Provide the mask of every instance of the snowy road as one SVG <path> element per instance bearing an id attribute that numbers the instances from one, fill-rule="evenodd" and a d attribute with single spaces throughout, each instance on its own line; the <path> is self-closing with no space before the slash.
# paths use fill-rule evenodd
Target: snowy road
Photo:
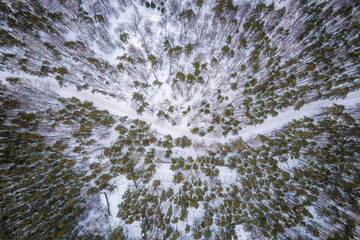
<path id="1" fill-rule="evenodd" d="M 75 87 L 58 88 L 58 84 L 54 79 L 49 77 L 41 78 L 24 73 L 17 75 L 7 72 L 0 72 L 0 79 L 5 79 L 7 77 L 15 76 L 38 83 L 40 79 L 48 84 L 42 84 L 42 86 L 51 86 L 62 97 L 76 97 L 83 101 L 91 101 L 98 108 L 107 110 L 112 114 L 120 116 L 128 116 L 132 118 L 137 118 L 151 124 L 153 128 L 160 133 L 165 135 L 169 134 L 175 137 L 180 137 L 184 135 L 196 141 L 224 142 L 230 138 L 234 138 L 236 136 L 228 136 L 228 138 L 219 138 L 207 136 L 203 137 L 192 134 L 187 127 L 174 126 L 162 123 L 155 117 L 144 114 L 145 115 L 139 115 L 129 106 L 126 103 L 117 101 L 117 100 L 99 93 L 93 93 L 89 90 L 77 91 Z M 321 100 L 304 105 L 298 112 L 291 107 L 282 111 L 275 117 L 270 117 L 261 124 L 256 126 L 247 126 L 239 132 L 239 136 L 246 140 L 259 134 L 264 134 L 269 133 L 276 129 L 280 128 L 285 124 L 295 119 L 299 119 L 305 116 L 311 117 L 320 111 L 320 108 L 330 106 L 334 104 L 339 104 L 349 106 L 359 103 L 360 105 L 360 91 L 356 91 L 348 94 L 346 98 L 342 99 L 328 100 Z"/>
<path id="2" fill-rule="evenodd" d="M 68 98 L 75 97 L 83 101 L 87 100 L 91 102 L 100 109 L 106 109 L 112 114 L 119 116 L 127 116 L 131 118 L 136 118 L 147 122 L 151 124 L 153 129 L 154 128 L 160 133 L 165 135 L 170 134 L 176 137 L 186 136 L 192 139 L 201 140 L 201 137 L 190 132 L 188 128 L 184 127 L 184 128 L 177 126 L 173 126 L 162 123 L 157 119 L 151 116 L 145 115 L 139 115 L 129 106 L 125 104 L 127 103 L 117 101 L 116 99 L 109 97 L 99 93 L 93 93 L 89 90 L 77 91 L 76 87 L 72 86 L 69 87 L 59 88 L 57 81 L 53 78 L 49 77 L 40 77 L 32 75 L 25 73 L 18 73 L 6 72 L 0 71 L 0 81 L 2 80 L 4 84 L 7 84 L 6 77 L 18 77 L 34 86 L 41 88 L 48 89 L 56 93 L 61 97 Z"/>
<path id="3" fill-rule="evenodd" d="M 162 134 L 169 134 L 177 136 L 185 135 L 193 140 L 200 140 L 202 137 L 192 134 L 188 129 L 175 126 L 167 125 L 150 116 L 143 115 L 139 115 L 129 107 L 124 104 L 114 99 L 109 98 L 101 94 L 93 94 L 89 91 L 83 91 L 79 92 L 74 88 L 62 88 L 59 95 L 66 97 L 70 97 L 74 96 L 82 100 L 92 101 L 96 107 L 106 109 L 111 113 L 120 116 L 128 116 L 132 118 L 137 118 L 152 124 L 152 127 Z M 285 124 L 295 119 L 299 119 L 305 116 L 310 117 L 319 112 L 321 107 L 326 107 L 334 104 L 339 104 L 347 106 L 357 104 L 355 103 L 360 103 L 360 91 L 356 91 L 348 94 L 345 99 L 325 100 L 321 100 L 304 105 L 301 109 L 297 111 L 292 108 L 285 109 L 275 117 L 270 117 L 261 124 L 256 126 L 248 126 L 241 130 L 238 136 L 240 136 L 245 140 L 246 140 L 259 134 L 265 134 L 279 128 Z M 211 138 L 205 135 L 204 139 L 222 141 L 227 140 L 220 138 Z M 230 136 L 231 138 L 235 136 Z"/>
<path id="4" fill-rule="evenodd" d="M 289 108 L 281 112 L 275 117 L 270 117 L 265 120 L 262 124 L 255 126 L 248 126 L 241 130 L 239 134 L 244 140 L 248 139 L 257 135 L 258 134 L 264 134 L 269 133 L 276 129 L 281 128 L 285 124 L 293 120 L 299 119 L 305 116 L 310 117 L 314 115 L 320 111 L 320 108 L 325 107 L 331 106 L 334 104 L 349 106 L 360 103 L 360 91 L 356 91 L 348 94 L 346 98 L 342 99 L 328 100 L 321 100 L 304 105 L 301 109 L 297 111 L 291 108 Z"/>

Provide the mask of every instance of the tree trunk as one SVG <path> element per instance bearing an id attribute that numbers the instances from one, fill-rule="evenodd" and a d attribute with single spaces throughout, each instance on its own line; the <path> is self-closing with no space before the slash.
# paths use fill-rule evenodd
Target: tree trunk
<path id="1" fill-rule="evenodd" d="M 104 192 L 101 193 L 104 194 L 106 201 L 107 204 L 107 208 L 109 216 L 112 216 L 110 210 L 110 208 L 108 198 L 106 193 Z"/>

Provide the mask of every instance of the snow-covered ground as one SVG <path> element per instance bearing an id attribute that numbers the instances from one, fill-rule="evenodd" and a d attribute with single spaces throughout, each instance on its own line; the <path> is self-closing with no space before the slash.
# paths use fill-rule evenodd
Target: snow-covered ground
<path id="1" fill-rule="evenodd" d="M 190 132 L 190 130 L 184 127 L 174 126 L 168 125 L 159 121 L 156 117 L 145 115 L 139 115 L 123 102 L 120 102 L 115 99 L 103 95 L 98 93 L 94 94 L 87 90 L 79 92 L 73 87 L 61 88 L 59 94 L 64 97 L 71 97 L 75 96 L 81 100 L 85 100 L 93 102 L 95 106 L 107 110 L 112 114 L 120 116 L 128 116 L 132 118 L 137 118 L 151 124 L 154 129 L 161 133 L 166 135 L 169 134 L 179 138 L 184 135 L 195 141 L 199 141 L 201 137 Z M 295 110 L 290 107 L 284 110 L 274 117 L 267 118 L 262 124 L 254 126 L 248 126 L 241 130 L 238 136 L 240 136 L 245 140 L 254 137 L 258 134 L 264 134 L 269 133 L 276 129 L 280 128 L 285 124 L 293 120 L 301 118 L 305 116 L 311 117 L 320 111 L 320 108 L 330 106 L 334 104 L 338 104 L 348 106 L 360 103 L 360 91 L 356 91 L 348 94 L 346 98 L 342 99 L 327 100 L 321 100 L 304 105 L 300 110 Z M 215 139 L 205 135 L 204 139 L 214 141 Z M 222 142 L 226 139 L 218 138 L 218 141 Z"/>
<path id="2" fill-rule="evenodd" d="M 0 79 L 4 81 L 6 77 L 18 77 L 33 84 L 38 85 L 37 88 L 44 88 L 56 92 L 61 97 L 75 97 L 83 101 L 91 101 L 98 108 L 107 110 L 112 114 L 119 116 L 127 116 L 131 118 L 137 118 L 151 124 L 152 128 L 162 134 L 166 135 L 170 134 L 174 137 L 180 137 L 184 135 L 196 142 L 198 142 L 204 139 L 207 141 L 225 142 L 227 139 L 223 137 L 221 138 L 217 138 L 207 135 L 203 137 L 194 134 L 190 132 L 190 129 L 185 126 L 173 126 L 160 121 L 157 117 L 146 115 L 148 114 L 139 115 L 125 102 L 121 102 L 109 96 L 98 93 L 93 93 L 89 90 L 77 91 L 74 86 L 59 88 L 57 83 L 54 79 L 49 77 L 41 78 L 28 74 L 23 73 L 19 74 L 6 72 L 0 72 Z M 240 136 L 245 140 L 255 137 L 258 134 L 265 134 L 281 127 L 292 120 L 299 119 L 305 116 L 311 117 L 312 116 L 319 112 L 320 108 L 330 106 L 334 104 L 339 104 L 349 106 L 360 103 L 360 90 L 349 93 L 345 99 L 335 99 L 331 100 L 327 99 L 309 103 L 304 105 L 300 110 L 295 110 L 291 107 L 288 108 L 282 111 L 275 117 L 268 117 L 262 124 L 254 126 L 248 126 L 241 130 L 236 137 Z M 235 136 L 229 136 L 230 139 Z"/>

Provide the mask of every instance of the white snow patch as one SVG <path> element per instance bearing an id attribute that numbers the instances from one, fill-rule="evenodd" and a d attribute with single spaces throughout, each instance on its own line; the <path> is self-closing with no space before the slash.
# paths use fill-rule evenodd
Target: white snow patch
<path id="1" fill-rule="evenodd" d="M 161 181 L 161 185 L 165 187 L 165 188 L 169 187 L 173 184 L 172 182 L 174 174 L 174 173 L 170 168 L 170 164 L 163 163 L 158 165 L 157 166 L 156 173 L 154 174 L 154 178 L 155 180 L 159 180 Z"/>
<path id="2" fill-rule="evenodd" d="M 246 231 L 245 230 L 243 226 L 241 225 L 236 225 L 235 228 L 236 235 L 237 235 L 239 240 L 245 240 L 252 239 L 251 237 L 251 233 Z"/>
<path id="3" fill-rule="evenodd" d="M 292 157 L 286 159 L 288 160 L 285 162 L 278 162 L 278 167 L 282 169 L 283 170 L 290 170 L 297 166 L 298 166 L 299 162 L 299 160 L 294 158 L 290 158 Z"/>
<path id="4" fill-rule="evenodd" d="M 227 167 L 222 166 L 218 166 L 219 173 L 219 177 L 218 177 L 222 183 L 227 184 L 231 184 L 235 182 L 237 177 L 237 173 L 236 170 L 230 169 Z"/>

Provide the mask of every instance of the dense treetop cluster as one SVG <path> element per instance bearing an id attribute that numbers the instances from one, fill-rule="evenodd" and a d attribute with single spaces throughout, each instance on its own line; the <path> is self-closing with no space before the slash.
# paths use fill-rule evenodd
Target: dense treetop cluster
<path id="1" fill-rule="evenodd" d="M 321 100 L 343 98 L 359 89 L 360 19 L 360 3 L 349 0 L 318 1 L 302 0 L 271 1 L 199 0 L 137 0 L 58 0 L 0 0 L 0 239 L 239 239 L 245 236 L 255 239 L 360 239 L 360 155 L 360 104 L 334 105 L 321 109 L 317 114 L 292 121 L 268 134 L 258 135 L 250 139 L 242 139 L 241 131 L 245 126 L 261 124 L 268 118 L 277 116 L 285 109 L 301 110 L 304 105 Z M 127 104 L 139 115 L 151 116 L 162 124 L 184 127 L 194 135 L 181 137 L 157 132 L 149 122 L 126 116 L 117 116 L 91 102 L 60 95 L 73 86 L 79 91 L 98 93 Z M 111 206 L 116 199 L 116 210 Z"/>

